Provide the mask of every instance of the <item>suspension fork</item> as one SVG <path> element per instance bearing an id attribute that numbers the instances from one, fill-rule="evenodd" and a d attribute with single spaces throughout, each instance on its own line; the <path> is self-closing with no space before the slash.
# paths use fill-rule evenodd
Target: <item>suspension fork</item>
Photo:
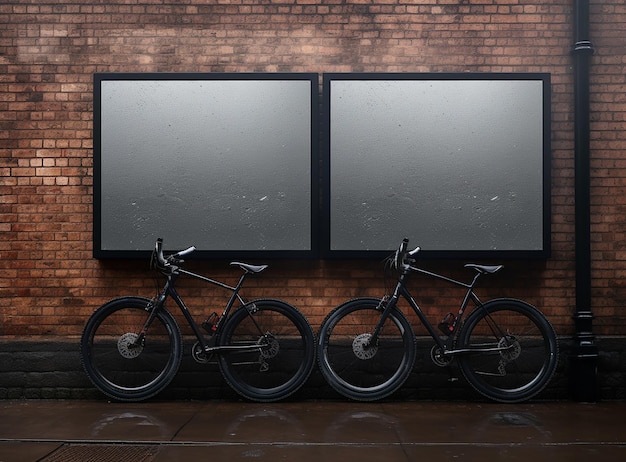
<path id="1" fill-rule="evenodd" d="M 378 340 L 378 336 L 381 330 L 389 315 L 390 310 L 395 306 L 397 302 L 397 298 L 384 296 L 380 301 L 377 310 L 382 311 L 379 320 L 372 333 L 370 338 L 364 346 L 367 348 L 371 346 L 376 345 Z"/>
<path id="2" fill-rule="evenodd" d="M 399 298 L 403 291 L 408 272 L 404 271 L 399 278 L 394 291 L 391 297 L 384 296 L 380 301 L 377 307 L 377 310 L 381 311 L 381 315 L 373 331 L 369 340 L 365 345 L 366 348 L 377 344 L 379 334 L 384 324 L 389 316 L 390 311 L 396 306 Z"/>
<path id="3" fill-rule="evenodd" d="M 134 343 L 130 345 L 130 348 L 141 346 L 143 343 L 148 330 L 156 317 L 159 310 L 163 307 L 169 293 L 171 285 L 174 282 L 170 279 L 174 276 L 168 276 L 165 284 L 161 292 L 155 300 L 151 300 L 149 304 L 145 308 L 148 312 L 148 316 L 137 336 L 137 337 Z"/>

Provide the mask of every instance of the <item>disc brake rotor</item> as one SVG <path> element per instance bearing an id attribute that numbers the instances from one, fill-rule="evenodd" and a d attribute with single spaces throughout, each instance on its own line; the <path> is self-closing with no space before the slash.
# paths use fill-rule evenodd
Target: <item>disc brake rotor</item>
<path id="1" fill-rule="evenodd" d="M 142 353 L 143 349 L 143 344 L 136 344 L 139 335 L 134 333 L 128 332 L 130 333 L 123 334 L 118 340 L 117 344 L 119 353 L 123 357 L 127 359 L 133 359 L 137 357 Z"/>
<path id="2" fill-rule="evenodd" d="M 362 360 L 367 360 L 373 358 L 376 354 L 378 350 L 378 346 L 370 344 L 371 334 L 365 333 L 357 336 L 354 340 L 352 345 L 353 351 L 356 357 Z"/>
<path id="3" fill-rule="evenodd" d="M 267 334 L 259 339 L 258 344 L 262 346 L 260 354 L 262 358 L 266 359 L 270 359 L 275 357 L 279 352 L 279 343 L 275 337 L 274 338 L 271 334 Z"/>
<path id="4" fill-rule="evenodd" d="M 504 350 L 500 351 L 501 356 L 505 361 L 510 362 L 516 360 L 519 356 L 521 352 L 521 347 L 519 342 L 514 336 L 508 336 L 503 338 L 499 341 L 498 346 L 500 348 L 507 348 Z"/>

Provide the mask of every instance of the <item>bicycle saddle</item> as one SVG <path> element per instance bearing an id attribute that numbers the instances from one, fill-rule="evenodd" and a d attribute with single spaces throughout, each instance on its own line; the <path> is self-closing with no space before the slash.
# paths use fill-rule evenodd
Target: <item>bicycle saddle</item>
<path id="1" fill-rule="evenodd" d="M 491 266 L 472 264 L 466 264 L 465 267 L 468 268 L 472 268 L 479 272 L 479 273 L 486 274 L 492 274 L 498 271 L 503 268 L 503 265 Z"/>
<path id="2" fill-rule="evenodd" d="M 267 265 L 252 265 L 244 263 L 238 262 L 231 262 L 230 265 L 234 266 L 238 266 L 245 271 L 251 273 L 258 273 L 264 270 L 269 266 Z"/>

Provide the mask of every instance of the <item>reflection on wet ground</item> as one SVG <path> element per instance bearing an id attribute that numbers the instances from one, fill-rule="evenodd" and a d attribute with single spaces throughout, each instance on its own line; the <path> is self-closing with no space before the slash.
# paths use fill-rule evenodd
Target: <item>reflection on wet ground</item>
<path id="1" fill-rule="evenodd" d="M 607 460 L 626 460 L 626 425 L 623 421 L 626 403 L 620 402 L 585 404 L 558 402 L 511 405 L 479 403 L 409 402 L 360 403 L 341 401 L 310 401 L 267 404 L 216 401 L 194 402 L 155 402 L 136 404 L 89 401 L 0 401 L 0 461 L 80 461 L 89 453 L 89 460 L 122 460 L 175 461 L 188 459 L 239 460 L 314 460 L 407 461 L 428 458 L 447 461 L 488 459 L 493 460 L 557 460 L 580 461 L 599 456 Z"/>

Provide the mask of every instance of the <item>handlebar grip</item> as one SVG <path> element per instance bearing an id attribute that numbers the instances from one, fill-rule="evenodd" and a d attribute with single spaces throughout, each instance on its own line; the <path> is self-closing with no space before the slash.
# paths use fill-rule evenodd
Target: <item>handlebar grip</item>
<path id="1" fill-rule="evenodd" d="M 408 244 L 408 239 L 404 238 L 402 242 L 396 251 L 394 256 L 393 257 L 392 265 L 396 268 L 401 268 L 403 263 L 404 257 Z"/>
<path id="2" fill-rule="evenodd" d="M 157 238 L 155 245 L 155 252 L 157 260 L 159 266 L 165 266 L 167 263 L 163 255 L 163 239 L 161 238 Z"/>
<path id="3" fill-rule="evenodd" d="M 194 246 L 190 246 L 190 247 L 175 254 L 174 256 L 177 257 L 183 257 L 192 253 L 196 250 L 196 247 Z"/>
<path id="4" fill-rule="evenodd" d="M 413 257 L 422 249 L 418 246 L 413 250 L 408 252 L 408 255 L 412 257 Z"/>
<path id="5" fill-rule="evenodd" d="M 408 238 L 404 238 L 401 244 L 400 248 L 400 252 L 406 252 L 406 251 L 408 247 L 408 242 L 409 242 Z"/>

